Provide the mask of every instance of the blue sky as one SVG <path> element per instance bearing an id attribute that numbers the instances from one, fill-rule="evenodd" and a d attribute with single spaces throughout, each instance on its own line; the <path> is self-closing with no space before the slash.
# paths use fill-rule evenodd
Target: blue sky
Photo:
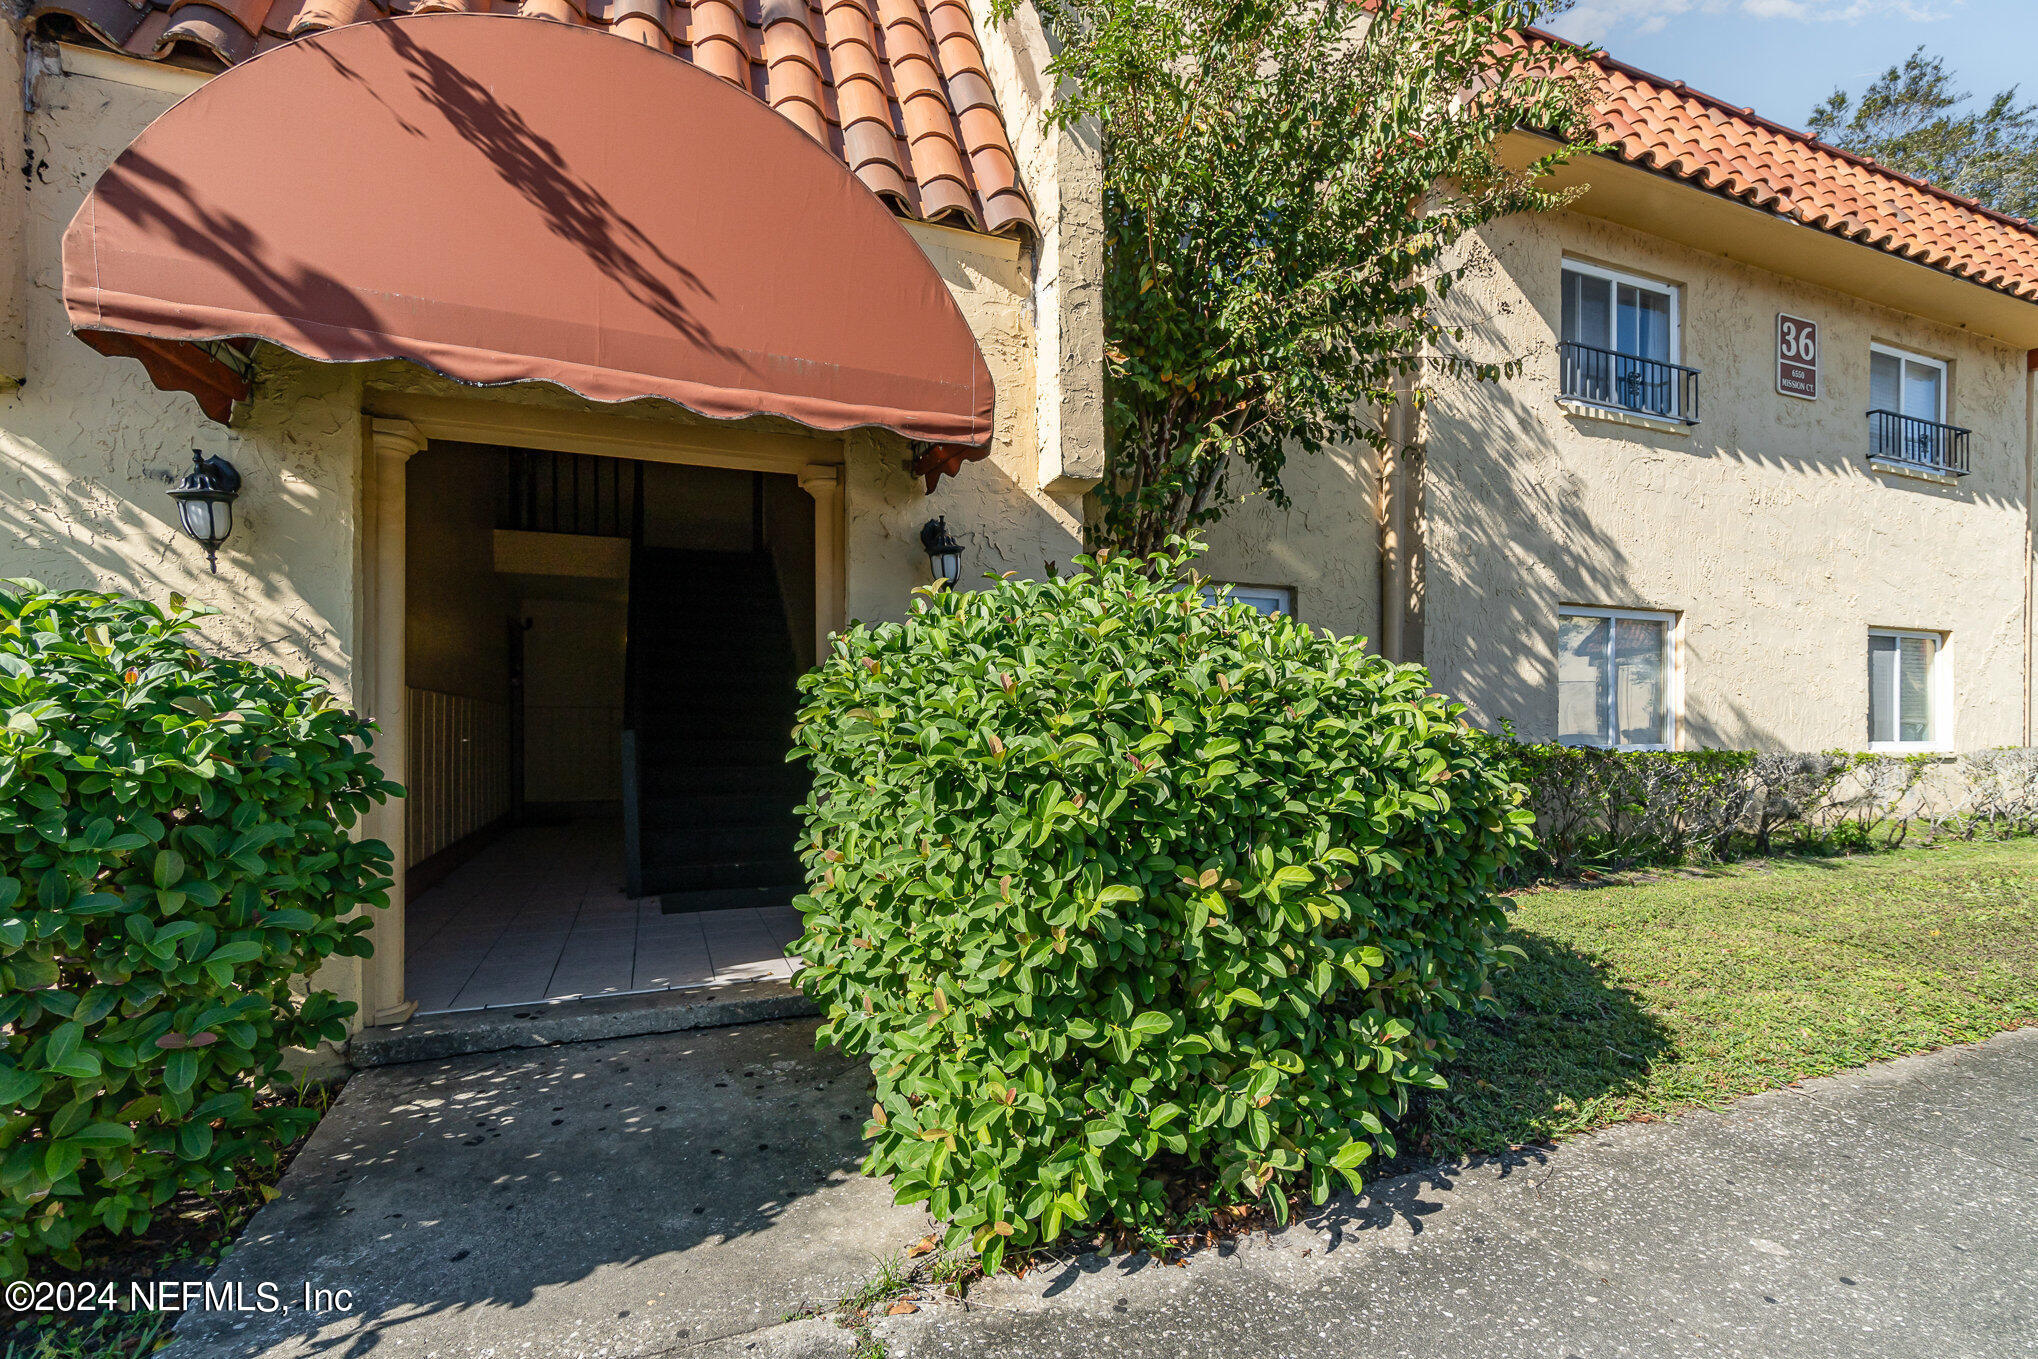
<path id="1" fill-rule="evenodd" d="M 1597 43 L 1615 57 L 1736 103 L 1791 126 L 1803 128 L 1811 109 L 1837 85 L 1857 93 L 1872 77 L 1922 44 L 1945 59 L 1966 89 L 1982 97 L 2017 83 L 2026 102 L 2038 101 L 2038 0 L 1579 0 L 1574 10 L 1547 25 L 1567 38 Z"/>

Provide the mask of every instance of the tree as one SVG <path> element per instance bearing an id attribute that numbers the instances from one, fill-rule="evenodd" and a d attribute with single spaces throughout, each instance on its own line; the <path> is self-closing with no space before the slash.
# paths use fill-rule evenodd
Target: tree
<path id="1" fill-rule="evenodd" d="M 1381 413 L 1395 401 L 1398 381 L 1419 405 L 1426 377 L 1446 367 L 1492 380 L 1510 368 L 1439 358 L 1448 340 L 1435 315 L 1458 275 L 1446 262 L 1451 243 L 1485 221 L 1560 201 L 1537 181 L 1561 159 L 1582 149 L 1586 83 L 1574 64 L 1529 51 L 1512 37 L 1535 6 L 1493 0 L 1038 0 L 1060 47 L 1050 72 L 1065 81 L 1051 117 L 1064 126 L 1091 119 L 1102 129 L 1106 246 L 1107 458 L 1093 543 L 1143 553 L 1222 513 L 1238 476 L 1281 505 L 1284 461 L 1346 441 L 1384 442 Z M 1525 167 L 1508 168 L 1496 154 L 1501 135 L 1523 125 L 1557 130 L 1561 149 Z"/>
<path id="2" fill-rule="evenodd" d="M 1810 130 L 1818 138 L 2013 216 L 2038 216 L 2038 105 L 2018 103 L 2014 85 L 1976 108 L 1942 60 L 1919 47 L 1899 66 L 1891 66 L 1868 86 L 1857 102 L 1838 88 L 1812 112 Z"/>

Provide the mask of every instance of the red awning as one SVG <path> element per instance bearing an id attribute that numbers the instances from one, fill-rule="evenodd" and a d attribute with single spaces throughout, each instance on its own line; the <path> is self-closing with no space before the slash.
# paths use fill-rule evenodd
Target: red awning
<path id="1" fill-rule="evenodd" d="M 680 59 L 609 34 L 534 18 L 438 12 L 353 25 L 302 38 L 225 72 L 155 120 L 101 177 L 64 235 L 64 297 L 73 327 L 97 349 L 140 358 L 159 387 L 193 392 L 218 420 L 246 390 L 235 363 L 251 338 L 330 362 L 406 359 L 470 384 L 548 381 L 603 402 L 660 397 L 717 419 L 772 414 L 827 431 L 875 425 L 929 443 L 982 447 L 991 437 L 994 388 L 975 339 L 937 271 L 884 205 L 829 152 L 755 98 Z"/>

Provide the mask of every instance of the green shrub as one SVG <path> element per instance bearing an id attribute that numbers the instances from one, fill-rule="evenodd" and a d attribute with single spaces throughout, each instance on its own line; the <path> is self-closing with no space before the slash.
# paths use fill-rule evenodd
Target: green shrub
<path id="1" fill-rule="evenodd" d="M 352 1007 L 302 981 L 326 957 L 368 954 L 362 906 L 386 904 L 388 850 L 347 835 L 361 811 L 390 792 L 365 751 L 366 725 L 335 702 L 322 681 L 197 652 L 187 638 L 200 613 L 173 597 L 170 610 L 111 594 L 49 592 L 29 581 L 0 588 L 0 1054 L 0 1273 L 18 1274 L 32 1256 L 74 1263 L 77 1238 L 91 1228 L 138 1233 L 178 1190 L 214 1193 L 234 1185 L 237 1166 L 267 1162 L 315 1116 L 266 1098 L 280 1079 L 283 1050 L 341 1038 Z"/>
<path id="2" fill-rule="evenodd" d="M 853 628 L 804 683 L 797 751 L 813 764 L 800 984 L 824 1006 L 821 1040 L 870 1057 L 877 1090 L 866 1171 L 893 1174 L 900 1202 L 923 1201 L 994 1268 L 1003 1254 L 1104 1218 L 1151 1233 L 1169 1210 L 1166 1187 L 1208 1177 L 1208 1199 L 1234 1203 L 1305 1187 L 1317 1201 L 1380 1148 L 1413 1087 L 1436 1088 L 1451 1017 L 1483 994 L 1502 912 L 1490 887 L 1527 840 L 1520 795 L 1417 667 L 1390 665 L 1360 645 L 1171 584 L 1184 559 L 1157 559 L 1158 581 L 1132 563 L 1080 560 L 1074 579 L 999 582 L 980 592 L 931 592 L 907 623 Z"/>
<path id="3" fill-rule="evenodd" d="M 1535 814 L 1536 850 L 1523 861 L 1529 875 L 1572 876 L 1587 870 L 1733 859 L 1776 852 L 1829 853 L 1901 845 L 1912 825 L 1921 823 L 1930 835 L 1970 833 L 1979 824 L 2008 828 L 2038 824 L 2038 758 L 2026 751 L 1980 752 L 1963 757 L 1943 788 L 1926 789 L 1924 776 L 1941 757 L 1927 754 L 1753 752 L 1732 750 L 1630 751 L 1519 742 L 1505 731 L 1484 738 L 1495 759 L 1508 764 L 1528 791 L 1527 805 Z"/>
<path id="4" fill-rule="evenodd" d="M 1517 777 L 1529 790 L 1528 804 L 1536 815 L 1536 870 L 1568 875 L 1583 869 L 1642 863 L 1675 863 L 1691 858 L 1724 858 L 1750 806 L 1749 774 L 1756 758 L 1750 751 L 1710 750 L 1679 752 L 1625 751 L 1505 741 Z"/>

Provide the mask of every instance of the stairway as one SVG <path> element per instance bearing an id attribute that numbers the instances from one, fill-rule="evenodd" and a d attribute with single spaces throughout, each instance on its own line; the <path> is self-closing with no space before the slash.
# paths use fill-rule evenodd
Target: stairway
<path id="1" fill-rule="evenodd" d="M 808 790 L 806 767 L 785 762 L 796 708 L 796 662 L 770 556 L 766 553 L 719 553 L 640 548 L 633 551 L 629 597 L 624 794 L 628 887 L 633 896 L 660 895 L 667 913 L 786 903 L 801 889 L 804 874 L 795 852 L 800 826 L 794 811 Z"/>

